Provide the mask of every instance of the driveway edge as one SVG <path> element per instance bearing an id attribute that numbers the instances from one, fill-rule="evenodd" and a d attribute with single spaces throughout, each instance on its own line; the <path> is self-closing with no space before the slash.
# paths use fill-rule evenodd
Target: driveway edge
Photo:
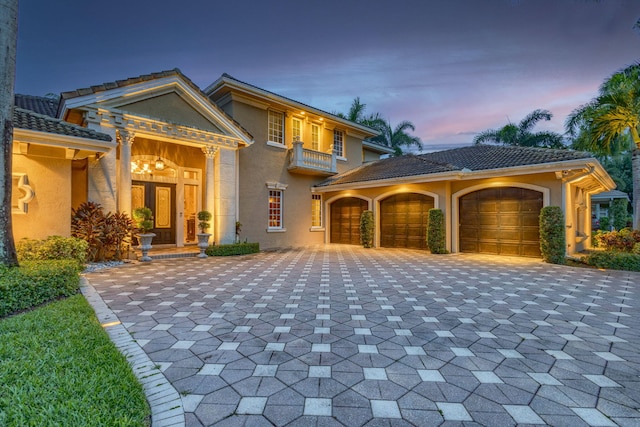
<path id="1" fill-rule="evenodd" d="M 115 313 L 109 308 L 95 289 L 85 277 L 81 277 L 81 292 L 93 308 L 100 323 L 108 334 L 110 338 L 119 350 L 127 359 L 135 375 L 143 386 L 151 411 L 152 427 L 185 427 L 184 409 L 180 395 L 163 374 L 161 370 L 156 367 L 140 346 L 120 322 Z"/>

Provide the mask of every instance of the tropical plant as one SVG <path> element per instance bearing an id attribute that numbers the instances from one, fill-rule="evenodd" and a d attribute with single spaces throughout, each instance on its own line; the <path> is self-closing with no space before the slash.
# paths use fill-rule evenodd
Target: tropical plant
<path id="1" fill-rule="evenodd" d="M 133 210 L 133 217 L 135 224 L 137 228 L 141 234 L 146 234 L 150 232 L 154 227 L 153 216 L 153 212 L 147 207 L 140 207 Z"/>
<path id="2" fill-rule="evenodd" d="M 374 221 L 373 212 L 369 210 L 364 210 L 361 215 L 360 220 L 360 241 L 364 248 L 370 248 L 373 246 L 374 228 Z"/>
<path id="3" fill-rule="evenodd" d="M 400 156 L 406 153 L 404 147 L 409 148 L 414 147 L 419 150 L 423 149 L 422 142 L 419 137 L 408 134 L 408 131 L 415 131 L 415 126 L 409 121 L 403 121 L 394 127 L 387 121 L 385 121 L 383 126 L 377 130 L 380 130 L 381 134 L 371 139 L 374 141 L 390 147 L 394 150 L 394 156 Z"/>
<path id="4" fill-rule="evenodd" d="M 211 220 L 212 216 L 212 214 L 208 211 L 204 210 L 197 213 L 197 217 L 199 221 L 198 226 L 199 227 L 202 234 L 205 234 L 210 227 L 210 225 L 209 221 Z"/>
<path id="5" fill-rule="evenodd" d="M 14 91 L 16 64 L 17 32 L 18 0 L 0 0 L 0 7 L 0 51 L 2 55 L 2 63 L 0 67 L 0 134 L 2 139 L 0 153 L 0 265 L 11 266 L 18 266 L 18 261 L 12 229 L 11 214 L 12 170 L 12 150 Z"/>
<path id="6" fill-rule="evenodd" d="M 474 137 L 473 142 L 479 144 L 489 142 L 504 145 L 530 147 L 555 148 L 564 148 L 563 138 L 560 134 L 549 131 L 532 132 L 532 128 L 541 120 L 549 121 L 554 116 L 548 110 L 538 109 L 530 113 L 518 124 L 510 123 L 499 129 L 491 129 L 481 132 Z"/>
<path id="7" fill-rule="evenodd" d="M 377 130 L 381 130 L 385 123 L 384 119 L 382 119 L 379 113 L 373 113 L 365 116 L 366 105 L 360 101 L 360 97 L 355 97 L 347 114 L 341 113 L 336 113 L 337 116 L 351 121 L 360 124 L 364 125 Z"/>
<path id="8" fill-rule="evenodd" d="M 547 206 L 542 208 L 539 219 L 540 241 L 540 246 L 542 257 L 545 262 L 556 264 L 564 264 L 566 261 L 566 239 L 564 227 L 564 215 L 561 208 L 557 206 Z"/>
<path id="9" fill-rule="evenodd" d="M 445 232 L 444 215 L 441 209 L 434 208 L 429 210 L 428 216 L 427 235 L 427 246 L 432 254 L 446 254 L 447 252 L 445 244 Z"/>
<path id="10" fill-rule="evenodd" d="M 633 143 L 633 147 L 631 151 L 634 211 L 636 213 L 633 224 L 634 228 L 640 228 L 640 195 L 640 63 L 636 63 L 618 71 L 603 82 L 599 89 L 599 95 L 586 104 L 576 109 L 568 116 L 565 125 L 570 135 L 575 138 L 573 148 L 587 150 L 596 154 L 607 155 L 613 155 L 619 153 L 626 145 L 626 138 L 630 137 Z"/>
<path id="11" fill-rule="evenodd" d="M 72 209 L 71 228 L 71 236 L 87 241 L 89 247 L 88 252 L 88 260 L 93 261 L 99 261 L 105 259 L 122 259 L 131 241 L 131 236 L 134 230 L 134 224 L 127 214 L 118 212 L 105 214 L 103 208 L 100 204 L 92 202 L 84 202 L 76 209 Z"/>

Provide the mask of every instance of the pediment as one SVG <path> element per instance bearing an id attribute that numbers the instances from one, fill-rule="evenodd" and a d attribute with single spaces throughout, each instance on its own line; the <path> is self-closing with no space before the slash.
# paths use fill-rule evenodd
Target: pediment
<path id="1" fill-rule="evenodd" d="M 152 118 L 171 123 L 174 123 L 214 132 L 224 134 L 220 125 L 208 118 L 186 101 L 177 92 L 169 92 L 171 93 L 162 94 L 128 103 L 122 104 L 117 107 L 121 111 Z"/>

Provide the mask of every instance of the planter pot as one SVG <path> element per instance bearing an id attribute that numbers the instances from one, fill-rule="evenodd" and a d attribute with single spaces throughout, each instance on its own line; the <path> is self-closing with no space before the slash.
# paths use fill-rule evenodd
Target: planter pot
<path id="1" fill-rule="evenodd" d="M 152 247 L 151 243 L 153 238 L 157 235 L 153 233 L 145 233 L 143 234 L 138 234 L 137 237 L 140 244 L 138 247 L 141 250 L 142 254 L 140 261 L 144 262 L 148 262 L 152 261 L 152 258 L 148 256 L 148 252 Z"/>
<path id="2" fill-rule="evenodd" d="M 212 234 L 206 233 L 198 233 L 197 235 L 198 243 L 197 245 L 200 251 L 199 258 L 207 258 L 207 256 L 205 252 L 206 250 L 209 246 L 209 239 L 211 235 Z"/>

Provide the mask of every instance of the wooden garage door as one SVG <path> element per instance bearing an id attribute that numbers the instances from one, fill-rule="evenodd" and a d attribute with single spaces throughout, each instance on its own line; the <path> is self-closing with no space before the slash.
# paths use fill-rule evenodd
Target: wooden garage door
<path id="1" fill-rule="evenodd" d="M 360 234 L 359 230 L 360 218 L 362 212 L 368 208 L 368 203 L 364 200 L 357 198 L 342 198 L 331 204 L 331 230 L 330 243 L 336 243 L 360 245 Z"/>
<path id="2" fill-rule="evenodd" d="M 539 236 L 539 216 L 543 203 L 542 193 L 533 190 L 511 187 L 503 187 L 480 190 L 463 196 L 459 199 L 459 231 L 460 251 L 467 252 L 536 257 L 540 257 Z"/>
<path id="3" fill-rule="evenodd" d="M 405 193 L 392 196 L 381 201 L 380 208 L 381 212 L 380 217 L 380 226 L 381 228 L 380 243 L 382 247 L 390 247 L 420 249 L 426 249 L 426 231 L 428 220 L 428 211 L 434 207 L 434 198 L 422 194 L 412 193 Z"/>

